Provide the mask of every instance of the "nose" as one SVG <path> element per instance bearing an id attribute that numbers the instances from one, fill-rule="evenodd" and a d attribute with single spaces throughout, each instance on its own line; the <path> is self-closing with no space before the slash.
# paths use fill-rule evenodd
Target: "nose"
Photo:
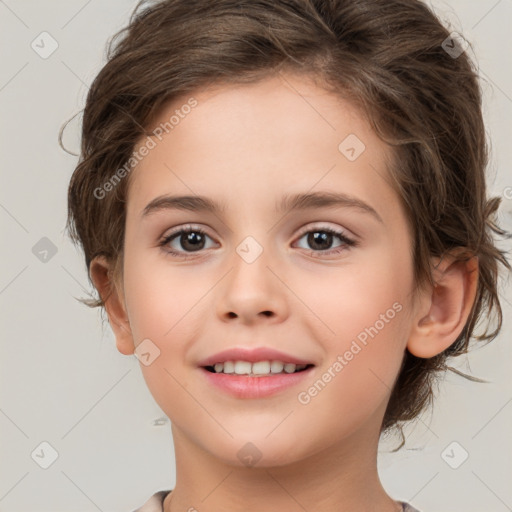
<path id="1" fill-rule="evenodd" d="M 267 322 L 278 323 L 284 321 L 288 315 L 287 293 L 289 292 L 279 271 L 280 267 L 278 263 L 272 260 L 268 251 L 263 250 L 255 259 L 246 257 L 240 246 L 230 262 L 232 266 L 228 273 L 220 284 L 216 303 L 217 315 L 223 321 L 236 321 L 248 325 L 260 322 Z"/>

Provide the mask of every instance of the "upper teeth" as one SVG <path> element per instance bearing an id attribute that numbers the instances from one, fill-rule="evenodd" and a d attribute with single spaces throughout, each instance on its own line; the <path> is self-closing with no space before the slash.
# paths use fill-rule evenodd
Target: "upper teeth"
<path id="1" fill-rule="evenodd" d="M 291 363 L 283 363 L 282 361 L 261 361 L 253 363 L 246 361 L 227 361 L 223 363 L 215 363 L 214 368 L 216 373 L 224 373 L 228 374 L 233 373 L 241 375 L 247 374 L 262 375 L 274 374 L 283 372 L 290 373 L 306 368 L 307 364 L 298 365 Z"/>

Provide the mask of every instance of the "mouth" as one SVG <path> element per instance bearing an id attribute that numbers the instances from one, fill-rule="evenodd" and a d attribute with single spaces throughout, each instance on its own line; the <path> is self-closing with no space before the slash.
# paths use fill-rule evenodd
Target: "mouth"
<path id="1" fill-rule="evenodd" d="M 238 399 L 265 399 L 283 393 L 287 390 L 291 390 L 304 383 L 308 378 L 312 378 L 315 368 L 315 364 L 304 364 L 286 363 L 272 359 L 271 361 L 258 361 L 253 363 L 248 361 L 231 361 L 219 362 L 212 365 L 200 365 L 201 372 L 209 386 Z"/>
<path id="2" fill-rule="evenodd" d="M 247 361 L 231 361 L 219 362 L 212 365 L 203 366 L 202 368 L 211 373 L 229 375 L 235 377 L 269 377 L 281 375 L 300 373 L 306 371 L 315 366 L 314 364 L 303 364 L 285 363 L 281 361 L 273 360 L 271 361 L 259 361 L 254 363 Z"/>

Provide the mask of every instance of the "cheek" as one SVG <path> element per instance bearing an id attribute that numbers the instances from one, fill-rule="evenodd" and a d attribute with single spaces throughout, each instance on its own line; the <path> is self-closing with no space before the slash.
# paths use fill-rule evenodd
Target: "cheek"
<path id="1" fill-rule="evenodd" d="M 135 347 L 143 341 L 149 339 L 152 355 L 151 364 L 145 365 L 141 359 L 140 367 L 148 387 L 158 404 L 167 410 L 165 403 L 173 402 L 184 393 L 181 386 L 187 386 L 188 374 L 184 367 L 189 345 L 196 337 L 195 330 L 201 323 L 201 319 L 205 317 L 204 304 L 201 300 L 208 290 L 204 280 L 199 279 L 189 272 L 175 268 L 171 273 L 170 266 L 160 262 L 149 264 L 134 251 L 125 259 L 125 290 L 126 302 L 132 335 Z"/>
<path id="2" fill-rule="evenodd" d="M 408 314 L 410 303 L 410 293 L 413 283 L 412 262 L 405 257 L 400 258 L 391 253 L 381 251 L 378 258 L 373 258 L 371 262 L 365 261 L 340 270 L 335 279 L 331 274 L 316 279 L 314 288 L 309 282 L 299 293 L 307 297 L 307 304 L 321 322 L 314 319 L 304 320 L 304 329 L 314 330 L 311 337 L 321 340 L 327 358 L 326 365 L 336 377 L 339 388 L 348 389 L 356 404 L 365 389 L 376 386 L 377 396 L 383 398 L 392 386 L 400 368 L 408 336 L 409 325 Z M 338 356 L 341 356 L 343 369 L 338 365 L 334 368 Z"/>
<path id="3" fill-rule="evenodd" d="M 195 310 L 204 295 L 208 291 L 204 280 L 199 279 L 194 273 L 191 267 L 173 268 L 165 262 L 165 258 L 159 258 L 153 263 L 146 261 L 142 258 L 133 253 L 131 258 L 127 258 L 125 265 L 126 273 L 126 299 L 131 328 L 135 339 L 149 338 L 153 340 L 164 348 L 173 340 L 173 347 L 180 338 L 177 334 L 187 326 L 194 325 Z"/>
<path id="4" fill-rule="evenodd" d="M 174 270 L 171 275 L 164 265 L 143 265 L 142 260 L 127 260 L 126 299 L 132 333 L 135 345 L 147 339 L 151 340 L 152 346 L 156 357 L 146 366 L 141 359 L 140 367 L 147 386 L 155 400 L 171 419 L 175 421 L 173 414 L 177 411 L 186 416 L 187 404 L 192 408 L 194 404 L 190 403 L 190 398 L 184 390 L 189 387 L 191 376 L 185 365 L 189 344 L 195 340 L 195 326 L 200 325 L 203 314 L 201 298 L 207 291 L 200 281 L 179 270 Z"/>
<path id="5" fill-rule="evenodd" d="M 315 425 L 325 424 L 327 429 L 336 432 L 343 425 L 340 435 L 347 435 L 373 416 L 383 414 L 403 359 L 407 336 L 407 324 L 405 297 L 400 295 L 392 282 L 388 281 L 387 293 L 377 293 L 373 287 L 362 286 L 360 281 L 346 281 L 346 289 L 337 295 L 337 300 L 325 300 L 325 304 L 319 310 L 322 318 L 336 334 L 326 334 L 325 328 L 318 328 L 317 339 L 322 334 L 325 359 L 315 378 L 300 390 L 304 393 L 297 399 L 304 409 L 303 413 L 315 418 Z M 351 288 L 350 284 L 359 286 Z"/>
<path id="6" fill-rule="evenodd" d="M 333 268 L 312 272 L 307 276 L 297 274 L 294 278 L 294 289 L 318 319 L 323 320 L 325 337 L 355 337 L 362 331 L 378 322 L 378 331 L 389 331 L 389 322 L 396 324 L 395 318 L 399 319 L 398 309 L 405 309 L 410 300 L 410 296 L 413 284 L 413 275 L 412 262 L 406 257 L 399 257 L 390 251 L 376 250 L 371 254 L 360 256 L 356 255 L 345 267 Z"/>

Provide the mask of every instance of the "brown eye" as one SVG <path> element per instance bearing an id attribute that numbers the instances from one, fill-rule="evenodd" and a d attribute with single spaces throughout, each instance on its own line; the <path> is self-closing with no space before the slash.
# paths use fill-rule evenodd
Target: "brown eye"
<path id="1" fill-rule="evenodd" d="M 194 231 L 185 231 L 173 236 L 171 240 L 178 238 L 180 246 L 187 251 L 196 251 L 204 248 L 205 242 L 205 234 Z"/>
<path id="2" fill-rule="evenodd" d="M 199 252 L 206 248 L 207 239 L 212 239 L 202 229 L 189 227 L 175 231 L 163 239 L 159 245 L 167 252 L 178 257 L 182 256 L 186 257 L 189 253 Z"/>
<path id="3" fill-rule="evenodd" d="M 328 250 L 331 246 L 333 242 L 333 238 L 334 238 L 332 234 L 325 231 L 315 231 L 307 234 L 307 242 L 310 247 L 314 249 L 321 250 Z"/>
<path id="4" fill-rule="evenodd" d="M 305 239 L 307 247 L 301 247 L 305 249 L 309 249 L 314 252 L 330 251 L 325 254 L 334 254 L 345 250 L 350 247 L 357 245 L 355 241 L 347 237 L 344 232 L 325 227 L 311 229 L 304 232 L 298 240 Z M 342 241 L 333 247 L 333 243 L 335 243 L 336 239 Z"/>

